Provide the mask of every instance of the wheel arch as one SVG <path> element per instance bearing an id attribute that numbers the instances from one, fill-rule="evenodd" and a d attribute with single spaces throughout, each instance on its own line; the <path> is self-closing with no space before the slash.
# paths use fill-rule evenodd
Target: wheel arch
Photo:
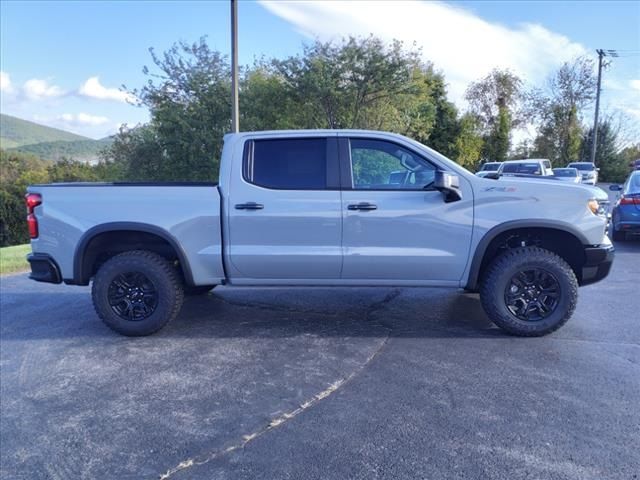
<path id="1" fill-rule="evenodd" d="M 111 222 L 95 226 L 85 232 L 80 239 L 74 252 L 73 271 L 73 277 L 71 281 L 65 279 L 65 283 L 80 285 L 87 285 L 95 272 L 96 262 L 100 261 L 100 256 L 110 252 L 112 256 L 123 251 L 140 249 L 153 251 L 171 259 L 177 260 L 186 285 L 194 285 L 193 275 L 185 251 L 175 237 L 165 229 L 154 225 L 136 222 Z M 103 244 L 110 241 L 110 249 L 105 249 Z"/>
<path id="2" fill-rule="evenodd" d="M 548 241 L 542 246 L 564 258 L 571 266 L 580 282 L 582 274 L 581 268 L 585 261 L 584 252 L 584 246 L 590 244 L 583 233 L 570 224 L 561 221 L 547 220 L 515 220 L 502 223 L 489 230 L 480 240 L 472 257 L 467 283 L 464 289 L 472 291 L 477 291 L 484 270 L 490 261 L 499 254 L 499 247 L 502 242 L 511 235 L 535 235 Z"/>

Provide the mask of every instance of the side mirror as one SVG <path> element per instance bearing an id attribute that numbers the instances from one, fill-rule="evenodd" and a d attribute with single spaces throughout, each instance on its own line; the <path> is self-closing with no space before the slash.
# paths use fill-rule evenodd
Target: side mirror
<path id="1" fill-rule="evenodd" d="M 600 172 L 600 168 L 596 168 L 596 171 L 599 172 Z"/>
<path id="2" fill-rule="evenodd" d="M 433 187 L 444 195 L 444 199 L 446 203 L 457 201 L 462 199 L 462 195 L 459 184 L 459 177 L 456 175 L 448 172 L 440 171 L 436 171 Z"/>
<path id="3" fill-rule="evenodd" d="M 618 191 L 622 190 L 622 186 L 618 184 L 613 184 L 609 186 L 609 190 L 612 191 Z"/>

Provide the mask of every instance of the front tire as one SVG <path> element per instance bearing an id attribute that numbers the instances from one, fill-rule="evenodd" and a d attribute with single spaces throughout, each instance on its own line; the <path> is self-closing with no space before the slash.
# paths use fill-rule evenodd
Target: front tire
<path id="1" fill-rule="evenodd" d="M 102 265 L 95 276 L 92 287 L 92 298 L 95 310 L 104 323 L 118 333 L 128 336 L 145 336 L 157 332 L 177 316 L 183 303 L 182 281 L 172 263 L 159 255 L 148 251 L 130 251 L 112 257 Z"/>
<path id="2" fill-rule="evenodd" d="M 510 250 L 496 258 L 488 267 L 481 285 L 480 294 L 481 302 L 486 313 L 493 322 L 508 333 L 520 336 L 541 336 L 555 331 L 568 321 L 576 307 L 578 294 L 578 282 L 572 269 L 564 260 L 554 253 L 538 247 L 523 247 Z"/>

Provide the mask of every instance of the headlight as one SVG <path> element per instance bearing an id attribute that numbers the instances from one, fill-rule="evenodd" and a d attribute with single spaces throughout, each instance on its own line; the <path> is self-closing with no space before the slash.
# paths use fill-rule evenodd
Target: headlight
<path id="1" fill-rule="evenodd" d="M 595 199 L 590 199 L 588 202 L 588 207 L 591 212 L 595 215 L 606 216 L 607 211 L 607 207 L 608 201 L 604 200 L 599 201 Z"/>

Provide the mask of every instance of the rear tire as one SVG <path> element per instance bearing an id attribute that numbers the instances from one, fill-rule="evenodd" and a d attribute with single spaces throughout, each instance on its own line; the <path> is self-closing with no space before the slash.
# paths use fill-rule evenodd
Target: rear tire
<path id="1" fill-rule="evenodd" d="M 480 295 L 482 305 L 489 318 L 497 325 L 508 333 L 519 336 L 541 336 L 553 332 L 566 323 L 575 310 L 578 294 L 578 282 L 572 269 L 563 259 L 554 253 L 538 247 L 523 247 L 510 250 L 496 258 L 488 267 L 481 284 Z"/>
<path id="2" fill-rule="evenodd" d="M 108 327 L 122 335 L 131 336 L 143 336 L 155 333 L 177 316 L 183 303 L 182 281 L 172 263 L 159 255 L 148 251 L 130 251 L 112 257 L 102 265 L 95 276 L 92 287 L 92 300 L 97 314 Z"/>

